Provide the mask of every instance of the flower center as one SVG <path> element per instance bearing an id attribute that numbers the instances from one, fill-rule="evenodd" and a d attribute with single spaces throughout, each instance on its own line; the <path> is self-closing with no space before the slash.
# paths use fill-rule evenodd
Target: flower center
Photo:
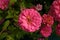
<path id="1" fill-rule="evenodd" d="M 48 18 L 47 21 L 49 23 L 51 19 L 52 18 Z"/>
<path id="2" fill-rule="evenodd" d="M 31 23 L 31 19 L 30 16 L 27 16 L 27 22 L 30 23 Z"/>

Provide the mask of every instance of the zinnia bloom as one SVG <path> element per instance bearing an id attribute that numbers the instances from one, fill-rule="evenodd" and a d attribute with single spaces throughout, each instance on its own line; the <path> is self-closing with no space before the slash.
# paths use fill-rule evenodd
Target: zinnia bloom
<path id="1" fill-rule="evenodd" d="M 34 31 L 39 30 L 39 28 L 41 25 L 42 20 L 41 16 L 36 10 L 32 9 L 26 9 L 24 10 L 20 13 L 18 23 L 20 27 L 24 30 L 28 32 L 36 32 Z"/>
<path id="2" fill-rule="evenodd" d="M 49 14 L 51 15 L 56 19 L 54 20 L 60 22 L 60 0 L 57 0 L 53 1 L 53 2 L 48 13 Z"/>
<path id="3" fill-rule="evenodd" d="M 53 26 L 54 21 L 52 16 L 45 14 L 44 14 L 42 18 L 43 20 L 43 24 L 46 24 L 51 26 L 52 24 Z"/>
<path id="4" fill-rule="evenodd" d="M 4 10 L 4 9 L 8 8 L 9 0 L 0 0 L 0 9 Z"/>
<path id="5" fill-rule="evenodd" d="M 59 23 L 56 27 L 56 33 L 59 37 L 60 35 L 60 25 Z"/>
<path id="6" fill-rule="evenodd" d="M 35 8 L 37 9 L 35 10 L 41 11 L 42 9 L 42 5 L 41 4 L 37 4 Z"/>
<path id="7" fill-rule="evenodd" d="M 42 27 L 40 33 L 43 35 L 41 36 L 48 37 L 50 36 L 52 32 L 52 28 L 50 26 L 46 25 Z"/>

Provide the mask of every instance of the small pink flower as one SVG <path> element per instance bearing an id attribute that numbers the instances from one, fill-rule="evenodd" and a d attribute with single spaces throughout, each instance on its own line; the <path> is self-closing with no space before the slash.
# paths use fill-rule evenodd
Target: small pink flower
<path id="1" fill-rule="evenodd" d="M 48 14 L 52 15 L 55 19 L 56 21 L 60 22 L 60 0 L 57 0 L 53 1 L 53 2 L 48 13 Z"/>
<path id="2" fill-rule="evenodd" d="M 59 37 L 60 35 L 60 25 L 59 23 L 56 27 L 56 33 Z"/>
<path id="3" fill-rule="evenodd" d="M 48 26 L 43 26 L 41 29 L 40 33 L 43 35 L 41 36 L 48 37 L 50 36 L 52 32 L 52 28 L 51 27 L 47 25 Z"/>
<path id="4" fill-rule="evenodd" d="M 0 9 L 4 10 L 4 9 L 8 8 L 9 0 L 0 0 Z"/>
<path id="5" fill-rule="evenodd" d="M 19 16 L 18 23 L 20 27 L 24 30 L 28 32 L 36 32 L 34 31 L 39 30 L 39 28 L 41 25 L 42 20 L 41 16 L 36 10 L 32 9 L 26 9 L 22 11 Z"/>
<path id="6" fill-rule="evenodd" d="M 43 23 L 51 26 L 52 24 L 53 26 L 54 21 L 52 16 L 45 14 L 44 14 L 42 18 L 43 19 Z"/>
<path id="7" fill-rule="evenodd" d="M 42 5 L 41 4 L 37 4 L 36 8 L 35 6 L 36 10 L 41 11 L 42 9 Z"/>
<path id="8" fill-rule="evenodd" d="M 42 5 L 40 4 L 35 5 L 37 6 L 33 6 L 30 8 L 38 11 L 41 11 L 42 9 Z"/>

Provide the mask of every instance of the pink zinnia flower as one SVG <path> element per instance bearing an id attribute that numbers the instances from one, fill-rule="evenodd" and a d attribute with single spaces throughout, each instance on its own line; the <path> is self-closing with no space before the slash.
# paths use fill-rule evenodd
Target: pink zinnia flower
<path id="1" fill-rule="evenodd" d="M 51 24 L 52 26 L 54 22 L 53 17 L 47 14 L 44 14 L 42 18 L 43 20 L 43 24 L 46 24 L 51 26 Z"/>
<path id="2" fill-rule="evenodd" d="M 41 29 L 40 33 L 43 35 L 41 36 L 48 37 L 50 36 L 52 32 L 52 28 L 51 27 L 47 25 L 48 26 L 43 26 Z"/>
<path id="3" fill-rule="evenodd" d="M 55 19 L 56 21 L 60 22 L 60 0 L 57 0 L 53 1 L 53 2 L 48 13 L 48 14 L 52 15 Z"/>
<path id="4" fill-rule="evenodd" d="M 8 8 L 9 0 L 0 0 L 0 9 L 4 10 L 4 9 Z"/>
<path id="5" fill-rule="evenodd" d="M 20 13 L 18 23 L 22 29 L 28 32 L 36 32 L 34 31 L 39 30 L 39 28 L 41 25 L 42 20 L 41 16 L 36 10 L 32 9 L 26 9 L 24 10 Z"/>
<path id="6" fill-rule="evenodd" d="M 59 23 L 56 27 L 56 33 L 59 37 L 60 35 L 60 25 Z"/>

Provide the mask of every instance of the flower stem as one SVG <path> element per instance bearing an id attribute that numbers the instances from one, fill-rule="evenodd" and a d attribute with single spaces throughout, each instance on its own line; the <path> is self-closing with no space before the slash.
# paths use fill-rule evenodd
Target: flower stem
<path id="1" fill-rule="evenodd" d="M 3 33 L 4 29 L 0 32 L 0 35 Z"/>

